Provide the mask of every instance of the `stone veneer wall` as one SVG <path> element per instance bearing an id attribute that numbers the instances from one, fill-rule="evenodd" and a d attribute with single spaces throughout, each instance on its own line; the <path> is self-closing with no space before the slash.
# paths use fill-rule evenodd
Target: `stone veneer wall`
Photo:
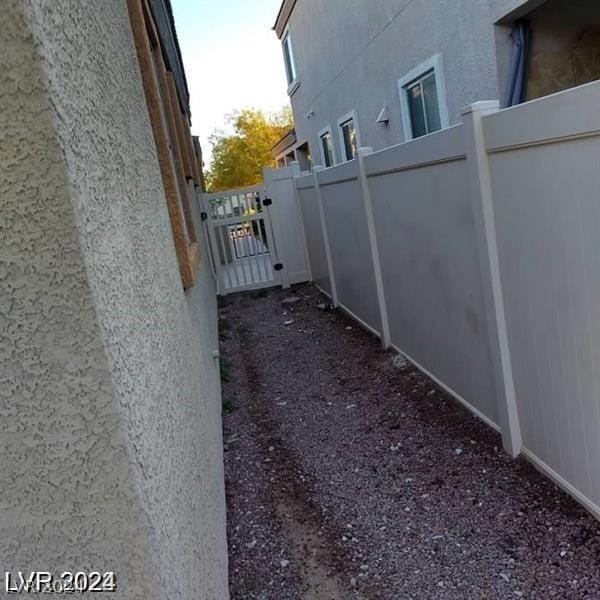
<path id="1" fill-rule="evenodd" d="M 5 570 L 115 570 L 119 590 L 110 597 L 127 599 L 192 598 L 224 600 L 228 597 L 218 369 L 211 352 L 217 347 L 216 304 L 208 263 L 203 259 L 198 284 L 183 292 L 125 1 L 73 2 L 66 0 L 0 0 L 4 24 L 0 31 L 0 240 L 0 358 L 2 383 L 0 390 L 0 560 Z"/>

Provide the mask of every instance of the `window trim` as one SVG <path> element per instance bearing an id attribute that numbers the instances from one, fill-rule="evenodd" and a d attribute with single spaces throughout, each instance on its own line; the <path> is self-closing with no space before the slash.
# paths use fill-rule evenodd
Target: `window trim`
<path id="1" fill-rule="evenodd" d="M 322 165 L 323 167 L 327 168 L 322 140 L 322 136 L 328 133 L 331 139 L 332 155 L 332 164 L 329 166 L 334 166 L 337 164 L 336 147 L 335 149 L 334 137 L 330 125 L 328 125 L 318 132 L 319 145 L 321 157 Z"/>
<path id="2" fill-rule="evenodd" d="M 355 132 L 357 151 L 361 146 L 361 141 L 357 117 L 357 112 L 355 108 L 341 117 L 337 120 L 338 140 L 342 158 L 341 162 L 346 162 L 357 157 L 348 158 L 346 157 L 342 126 L 344 124 L 350 120 L 353 120 Z"/>
<path id="3" fill-rule="evenodd" d="M 185 161 L 187 137 L 191 138 L 188 118 L 181 108 L 173 76 L 164 63 L 160 49 L 160 42 L 147 0 L 133 0 L 128 3 L 129 17 L 142 81 L 146 107 L 156 148 L 158 161 L 181 279 L 184 290 L 193 287 L 197 279 L 200 261 L 200 253 L 197 241 L 192 207 L 197 191 L 195 184 L 192 192 L 189 182 L 201 183 L 194 178 L 199 177 L 199 171 Z"/>
<path id="4" fill-rule="evenodd" d="M 286 74 L 286 79 L 288 83 L 287 93 L 290 97 L 297 90 L 300 85 L 298 78 L 298 73 L 293 48 L 293 43 L 291 37 L 290 25 L 288 25 L 285 29 L 281 38 L 281 43 L 284 62 L 284 67 Z M 291 75 L 288 71 L 286 56 L 286 42 L 288 46 L 290 62 L 293 73 Z M 294 76 L 290 79 L 290 75 Z"/>
<path id="5" fill-rule="evenodd" d="M 441 128 L 442 130 L 449 127 L 449 117 L 447 105 L 446 92 L 442 58 L 442 54 L 436 54 L 422 63 L 400 78 L 397 83 L 400 100 L 401 114 L 402 124 L 406 141 L 416 138 L 413 133 L 407 94 L 407 88 L 421 78 L 426 75 L 428 71 L 433 71 L 436 87 Z"/>

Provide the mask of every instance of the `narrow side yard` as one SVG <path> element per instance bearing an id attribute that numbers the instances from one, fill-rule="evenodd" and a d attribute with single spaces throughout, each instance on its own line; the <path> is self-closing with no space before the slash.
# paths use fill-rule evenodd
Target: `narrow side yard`
<path id="1" fill-rule="evenodd" d="M 329 301 L 309 284 L 290 289 L 231 296 L 221 301 L 220 319 L 224 408 L 224 429 L 231 595 L 233 600 L 446 599 L 600 599 L 600 527 L 593 518 L 521 458 L 513 461 L 501 450 L 501 438 L 407 362 L 380 348 L 379 341 L 343 314 L 317 306 Z M 293 305 L 281 304 L 292 296 L 299 300 Z"/>

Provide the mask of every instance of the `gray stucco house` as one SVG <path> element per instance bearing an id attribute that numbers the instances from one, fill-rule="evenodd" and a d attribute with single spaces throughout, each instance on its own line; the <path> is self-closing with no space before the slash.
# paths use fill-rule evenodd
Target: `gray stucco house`
<path id="1" fill-rule="evenodd" d="M 274 153 L 280 167 L 295 158 L 305 171 L 312 163 L 327 166 L 352 158 L 358 146 L 372 146 L 375 150 L 435 131 L 458 122 L 461 108 L 479 100 L 499 99 L 504 106 L 539 97 L 600 78 L 600 4 L 595 0 L 369 0 L 283 0 L 273 28 L 281 41 L 287 76 L 288 90 L 295 120 L 295 137 L 275 147 Z"/>

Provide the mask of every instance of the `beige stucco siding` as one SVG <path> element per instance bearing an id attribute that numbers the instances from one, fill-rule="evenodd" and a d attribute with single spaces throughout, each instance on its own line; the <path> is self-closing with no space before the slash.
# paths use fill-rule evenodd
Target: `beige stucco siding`
<path id="1" fill-rule="evenodd" d="M 217 348 L 215 292 L 207 264 L 203 262 L 196 287 L 183 291 L 125 0 L 74 3 L 66 0 L 0 0 L 4 23 L 0 34 L 0 181 L 2 248 L 0 255 L 0 354 L 2 363 L 0 458 L 0 559 L 6 570 L 115 570 L 119 589 L 113 598 L 196 598 L 220 600 L 228 598 L 220 416 L 220 387 L 213 351 Z"/>

